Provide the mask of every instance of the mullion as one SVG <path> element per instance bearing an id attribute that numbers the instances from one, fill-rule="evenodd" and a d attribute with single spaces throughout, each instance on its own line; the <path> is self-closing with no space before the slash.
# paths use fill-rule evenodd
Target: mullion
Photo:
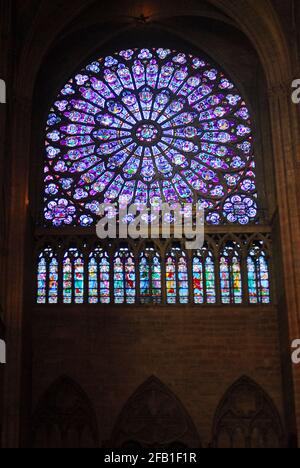
<path id="1" fill-rule="evenodd" d="M 207 258 L 209 257 L 203 257 L 202 255 L 202 268 L 203 286 L 203 300 L 204 304 L 208 304 L 207 287 L 207 273 L 206 266 Z"/>

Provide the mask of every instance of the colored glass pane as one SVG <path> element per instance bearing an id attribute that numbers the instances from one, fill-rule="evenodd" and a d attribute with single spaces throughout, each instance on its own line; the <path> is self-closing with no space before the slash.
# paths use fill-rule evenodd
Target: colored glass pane
<path id="1" fill-rule="evenodd" d="M 97 223 L 100 203 L 113 203 L 143 205 L 158 207 L 162 202 L 175 203 L 197 202 L 205 208 L 206 223 L 214 225 L 227 223 L 246 225 L 257 221 L 258 215 L 252 125 L 248 108 L 232 81 L 219 69 L 205 60 L 191 55 L 163 49 L 136 49 L 122 51 L 89 64 L 71 78 L 58 95 L 48 115 L 46 132 L 45 159 L 45 201 L 44 214 L 46 224 L 57 227 L 67 225 L 86 227 Z"/>

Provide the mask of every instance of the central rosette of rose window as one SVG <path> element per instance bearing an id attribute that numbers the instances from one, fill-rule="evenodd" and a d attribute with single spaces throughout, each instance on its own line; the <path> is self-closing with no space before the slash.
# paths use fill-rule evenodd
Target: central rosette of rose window
<path id="1" fill-rule="evenodd" d="M 158 141 L 160 135 L 160 131 L 159 127 L 155 124 L 151 122 L 145 122 L 147 123 L 142 123 L 137 126 L 135 130 L 135 135 L 137 139 L 141 144 L 148 145 L 152 145 Z"/>

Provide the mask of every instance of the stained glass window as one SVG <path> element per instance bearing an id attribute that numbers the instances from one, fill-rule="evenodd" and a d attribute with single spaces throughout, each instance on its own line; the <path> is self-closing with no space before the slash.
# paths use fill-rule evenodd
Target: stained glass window
<path id="1" fill-rule="evenodd" d="M 136 267 L 133 255 L 128 248 L 120 248 L 118 252 L 116 253 L 114 261 L 114 298 L 116 304 L 125 304 L 123 303 L 131 304 L 135 303 L 136 299 Z"/>
<path id="2" fill-rule="evenodd" d="M 56 304 L 58 301 L 58 263 L 57 258 L 52 248 L 45 248 L 39 256 L 38 269 L 38 278 L 37 299 L 38 304 Z"/>
<path id="3" fill-rule="evenodd" d="M 236 243 L 230 241 L 225 247 L 221 255 L 220 262 L 221 295 L 221 299 L 223 304 L 241 304 L 243 299 L 242 282 L 241 265 L 239 253 L 239 248 Z"/>
<path id="4" fill-rule="evenodd" d="M 158 304 L 161 303 L 162 295 L 161 262 L 160 255 L 156 252 L 154 248 L 147 248 L 145 252 L 141 254 L 139 267 L 140 269 L 140 297 L 141 303 L 154 303 Z"/>
<path id="5" fill-rule="evenodd" d="M 63 262 L 63 300 L 65 304 L 82 304 L 84 301 L 84 263 L 83 256 L 77 248 L 70 248 L 65 254 Z"/>
<path id="6" fill-rule="evenodd" d="M 203 269 L 203 263 L 202 259 L 200 255 L 194 257 L 193 264 L 193 279 L 194 295 L 194 299 L 196 304 L 203 304 L 204 302 L 204 290 Z"/>
<path id="7" fill-rule="evenodd" d="M 249 300 L 251 304 L 270 304 L 270 292 L 269 269 L 269 265 L 266 253 L 263 249 L 263 242 L 256 242 L 251 248 L 247 259 L 248 279 Z"/>
<path id="8" fill-rule="evenodd" d="M 144 304 L 186 304 L 190 302 L 197 304 L 224 304 L 239 305 L 244 301 L 253 304 L 267 304 L 271 303 L 269 246 L 264 240 L 255 240 L 251 237 L 243 234 L 238 239 L 224 241 L 213 245 L 214 236 L 206 242 L 201 250 L 195 251 L 190 256 L 176 242 L 164 256 L 157 246 L 147 241 L 141 249 L 141 254 L 136 258 L 126 244 L 110 256 L 102 245 L 88 249 L 85 241 L 78 243 L 79 247 L 73 247 L 66 250 L 60 245 L 55 252 L 51 247 L 43 248 L 38 256 L 37 275 L 37 304 L 56 304 L 61 301 L 65 304 L 109 304 L 113 301 L 117 304 L 133 304 L 138 302 Z M 248 251 L 242 268 L 240 251 Z M 163 294 L 163 284 L 166 280 L 166 299 Z M 85 266 L 83 250 L 87 259 Z M 161 276 L 166 272 L 166 277 Z M 220 272 L 220 282 L 218 277 Z"/>
<path id="9" fill-rule="evenodd" d="M 174 256 L 171 252 L 171 255 L 167 258 L 166 265 L 166 276 L 167 296 L 167 300 L 168 304 L 176 304 L 177 300 L 177 288 L 176 267 L 176 256 Z"/>
<path id="10" fill-rule="evenodd" d="M 215 264 L 213 255 L 211 251 L 205 246 L 201 251 L 199 251 L 194 255 L 193 262 L 193 278 L 194 300 L 195 304 L 204 304 L 202 303 L 215 304 L 216 302 L 216 296 L 215 273 Z"/>
<path id="11" fill-rule="evenodd" d="M 100 303 L 103 304 L 110 304 L 110 262 L 108 254 L 101 248 L 97 248 L 90 254 L 89 261 L 89 303 L 94 304 Z"/>
<path id="12" fill-rule="evenodd" d="M 188 268 L 186 254 L 178 247 L 173 247 L 167 256 L 166 265 L 166 276 L 167 298 L 167 304 L 174 304 L 178 303 L 183 304 L 187 304 L 189 300 Z"/>
<path id="13" fill-rule="evenodd" d="M 101 202 L 143 205 L 159 208 L 163 202 L 175 203 L 197 202 L 206 209 L 206 222 L 213 225 L 232 223 L 244 225 L 258 221 L 258 214 L 253 140 L 249 110 L 232 81 L 223 72 L 203 58 L 161 48 L 125 50 L 92 62 L 70 79 L 62 89 L 51 109 L 47 120 L 45 154 L 45 204 L 44 213 L 46 225 L 57 227 L 67 225 L 87 227 L 96 223 Z"/>

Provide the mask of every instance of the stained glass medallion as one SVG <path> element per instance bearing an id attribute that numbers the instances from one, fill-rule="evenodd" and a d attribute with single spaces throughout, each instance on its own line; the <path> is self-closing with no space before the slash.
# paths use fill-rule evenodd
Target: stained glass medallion
<path id="1" fill-rule="evenodd" d="M 100 203 L 111 203 L 144 205 L 158 209 L 164 201 L 170 204 L 199 203 L 205 208 L 207 224 L 217 225 L 226 223 L 246 225 L 257 221 L 258 213 L 255 174 L 254 150 L 249 111 L 239 92 L 231 81 L 224 73 L 201 58 L 165 49 L 136 49 L 118 52 L 89 64 L 63 87 L 48 116 L 45 149 L 45 184 L 44 215 L 46 224 L 56 226 L 70 225 L 87 227 L 97 223 Z"/>

